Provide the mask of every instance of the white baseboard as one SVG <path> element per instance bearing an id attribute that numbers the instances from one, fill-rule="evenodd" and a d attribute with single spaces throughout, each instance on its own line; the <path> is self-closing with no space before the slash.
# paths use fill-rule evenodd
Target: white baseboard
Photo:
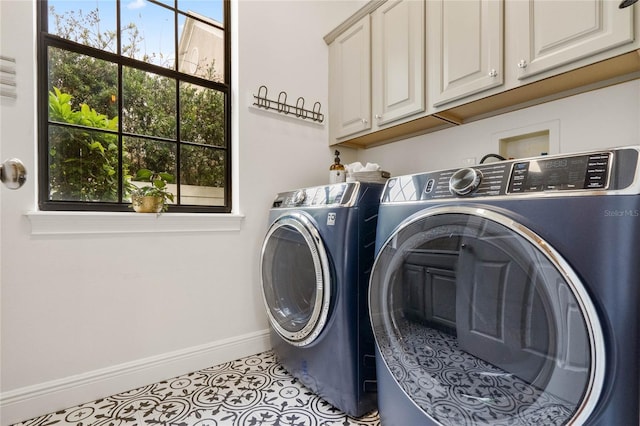
<path id="1" fill-rule="evenodd" d="M 0 394 L 0 424 L 4 426 L 77 405 L 191 372 L 265 351 L 270 349 L 269 329 L 236 337 L 142 359 L 52 381 L 13 390 Z"/>

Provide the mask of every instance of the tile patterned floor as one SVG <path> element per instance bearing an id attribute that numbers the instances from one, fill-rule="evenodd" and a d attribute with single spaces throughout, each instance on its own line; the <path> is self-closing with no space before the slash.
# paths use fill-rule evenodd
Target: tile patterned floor
<path id="1" fill-rule="evenodd" d="M 232 426 L 381 426 L 376 412 L 357 419 L 340 412 L 301 385 L 276 362 L 273 353 L 269 351 L 195 372 L 88 403 L 35 418 L 15 425 L 26 426 L 72 425 L 77 426 Z"/>

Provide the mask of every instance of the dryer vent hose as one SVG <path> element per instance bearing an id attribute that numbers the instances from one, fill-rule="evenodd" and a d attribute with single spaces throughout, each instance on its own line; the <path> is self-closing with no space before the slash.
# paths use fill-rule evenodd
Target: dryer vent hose
<path id="1" fill-rule="evenodd" d="M 501 161 L 505 161 L 507 159 L 498 154 L 491 153 L 489 154 L 484 155 L 480 161 L 480 164 L 482 164 L 489 158 L 496 158 Z"/>

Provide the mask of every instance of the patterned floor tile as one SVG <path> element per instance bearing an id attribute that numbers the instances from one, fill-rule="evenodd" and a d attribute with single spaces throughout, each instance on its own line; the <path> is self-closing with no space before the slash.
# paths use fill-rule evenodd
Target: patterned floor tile
<path id="1" fill-rule="evenodd" d="M 77 426 L 239 426 L 380 426 L 378 415 L 374 412 L 361 418 L 353 418 L 337 410 L 307 389 L 285 371 L 275 360 L 273 352 L 269 351 L 195 372 L 88 403 L 35 418 L 15 425 L 26 426 L 72 425 Z"/>

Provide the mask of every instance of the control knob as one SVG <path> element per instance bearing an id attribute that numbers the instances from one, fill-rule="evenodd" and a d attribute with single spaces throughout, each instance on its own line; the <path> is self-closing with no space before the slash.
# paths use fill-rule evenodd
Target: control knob
<path id="1" fill-rule="evenodd" d="M 305 201 L 306 197 L 306 192 L 303 190 L 298 190 L 294 195 L 292 200 L 294 204 L 294 205 L 298 206 L 302 204 Z"/>
<path id="2" fill-rule="evenodd" d="M 456 195 L 461 196 L 467 195 L 477 189 L 482 179 L 482 175 L 480 171 L 473 168 L 464 168 L 456 171 L 451 177 L 449 181 L 449 186 L 450 192 Z"/>

